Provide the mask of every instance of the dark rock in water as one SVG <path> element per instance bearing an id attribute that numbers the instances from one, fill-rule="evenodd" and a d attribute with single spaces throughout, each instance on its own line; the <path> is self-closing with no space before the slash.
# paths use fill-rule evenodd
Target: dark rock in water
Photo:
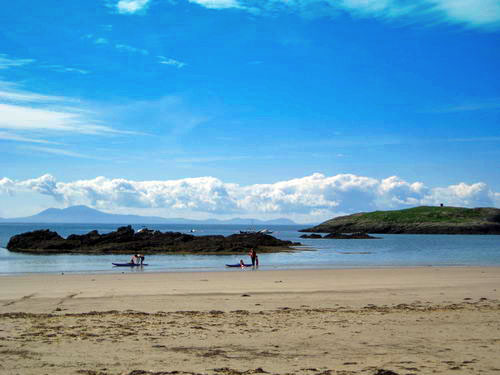
<path id="1" fill-rule="evenodd" d="M 354 233 L 350 234 L 338 233 L 330 233 L 326 235 L 322 238 L 329 239 L 379 239 L 379 237 L 375 237 L 367 234 L 368 233 Z"/>
<path id="2" fill-rule="evenodd" d="M 177 232 L 163 232 L 144 229 L 136 233 L 130 225 L 106 234 L 100 234 L 95 230 L 83 235 L 72 234 L 65 239 L 55 232 L 47 230 L 39 230 L 13 236 L 7 245 L 8 250 L 18 252 L 43 253 L 73 253 L 96 254 L 129 254 L 133 253 L 154 254 L 183 253 L 216 254 L 239 254 L 248 252 L 249 248 L 254 248 L 259 252 L 271 252 L 290 251 L 292 246 L 301 244 L 280 240 L 267 234 L 257 233 L 236 234 L 225 237 L 221 235 L 198 236 Z"/>
<path id="3" fill-rule="evenodd" d="M 25 233 L 22 235 L 12 237 L 9 242 L 7 246 L 13 246 L 21 248 L 29 248 L 34 242 L 45 248 L 50 247 L 57 247 L 58 244 L 65 241 L 58 233 L 48 230 L 36 230 L 31 232 Z"/>
<path id="4" fill-rule="evenodd" d="M 318 234 L 314 234 L 314 233 L 309 235 L 305 234 L 300 236 L 300 238 L 302 238 L 317 239 L 322 238 L 322 236 Z"/>

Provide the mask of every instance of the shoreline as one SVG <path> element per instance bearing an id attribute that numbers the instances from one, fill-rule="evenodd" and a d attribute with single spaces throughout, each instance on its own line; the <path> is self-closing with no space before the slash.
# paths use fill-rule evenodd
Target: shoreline
<path id="1" fill-rule="evenodd" d="M 352 270 L 365 270 L 412 269 L 439 268 L 445 269 L 452 268 L 452 269 L 461 268 L 500 268 L 500 264 L 483 264 L 485 265 L 478 264 L 474 265 L 458 264 L 430 265 L 372 265 L 362 266 L 358 265 L 352 266 L 337 266 L 329 267 L 322 265 L 315 267 L 309 265 L 306 267 L 289 267 L 288 265 L 283 267 L 262 265 L 258 268 L 254 269 L 250 266 L 243 269 L 237 268 L 220 267 L 216 268 L 201 268 L 197 269 L 191 268 L 152 269 L 147 266 L 143 269 L 138 268 L 116 267 L 110 270 L 70 271 L 32 272 L 28 272 L 24 271 L 7 273 L 0 273 L 0 279 L 10 277 L 34 276 L 39 275 L 50 275 L 54 276 L 61 275 L 107 275 L 130 274 L 187 274 L 210 273 L 255 272 L 319 271 Z"/>

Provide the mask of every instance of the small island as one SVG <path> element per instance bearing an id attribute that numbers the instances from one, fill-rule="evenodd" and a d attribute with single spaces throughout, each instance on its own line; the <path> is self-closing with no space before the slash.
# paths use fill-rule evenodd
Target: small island
<path id="1" fill-rule="evenodd" d="M 86 254 L 124 254 L 141 253 L 146 255 L 167 254 L 192 254 L 215 255 L 246 254 L 250 248 L 255 248 L 259 253 L 282 252 L 293 251 L 292 246 L 302 245 L 298 242 L 284 241 L 263 233 L 256 233 L 234 234 L 226 237 L 221 235 L 196 236 L 178 232 L 163 232 L 155 230 L 143 229 L 137 232 L 130 226 L 124 226 L 110 233 L 100 234 L 95 230 L 83 235 L 72 234 L 66 238 L 61 237 L 57 232 L 46 230 L 38 230 L 13 236 L 6 245 L 9 251 L 42 254 L 59 254 L 63 253 Z"/>
<path id="2" fill-rule="evenodd" d="M 377 211 L 365 213 L 360 213 L 334 218 L 313 227 L 300 230 L 302 232 L 325 233 L 361 233 L 395 234 L 500 234 L 500 209 L 494 208 L 474 208 L 421 206 L 408 209 L 389 211 Z"/>

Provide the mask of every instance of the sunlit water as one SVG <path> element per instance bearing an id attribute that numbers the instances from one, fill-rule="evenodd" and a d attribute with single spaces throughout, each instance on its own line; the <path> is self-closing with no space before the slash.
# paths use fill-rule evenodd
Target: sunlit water
<path id="1" fill-rule="evenodd" d="M 309 248 L 290 253 L 259 254 L 260 270 L 285 269 L 342 268 L 365 267 L 416 266 L 500 266 L 500 236 L 488 235 L 377 235 L 380 239 L 368 240 L 301 239 L 299 230 L 304 226 L 269 226 L 275 236 L 281 239 L 300 242 Z M 249 262 L 248 255 L 164 255 L 146 256 L 146 262 L 150 265 L 141 269 L 133 269 L 113 267 L 111 262 L 128 262 L 130 257 L 122 255 L 34 255 L 10 252 L 4 248 L 12 235 L 39 229 L 51 229 L 65 237 L 71 234 L 83 234 L 95 229 L 102 233 L 113 231 L 121 225 L 97 224 L 0 224 L 0 274 L 39 273 L 89 273 L 195 271 L 216 271 L 241 272 L 241 269 L 226 269 L 223 265 L 238 263 L 241 258 Z M 249 228 L 241 225 L 147 225 L 148 228 L 166 231 L 188 232 L 192 229 L 196 230 L 195 235 L 203 235 L 214 234 L 229 235 Z M 134 229 L 140 229 L 142 225 L 135 225 Z M 250 272 L 251 268 L 244 271 Z"/>

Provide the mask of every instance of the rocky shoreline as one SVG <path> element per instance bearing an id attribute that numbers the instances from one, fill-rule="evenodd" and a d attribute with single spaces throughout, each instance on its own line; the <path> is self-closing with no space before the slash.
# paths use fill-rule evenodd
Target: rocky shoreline
<path id="1" fill-rule="evenodd" d="M 123 226 L 113 232 L 102 234 L 95 230 L 83 235 L 72 234 L 66 238 L 61 237 L 57 232 L 46 230 L 38 230 L 13 236 L 6 245 L 9 251 L 43 254 L 59 254 L 64 253 L 87 254 L 121 254 L 142 253 L 147 255 L 160 254 L 200 254 L 207 255 L 212 254 L 223 255 L 247 253 L 250 248 L 254 248 L 259 252 L 264 253 L 293 251 L 292 246 L 302 245 L 300 243 L 280 240 L 267 234 L 259 233 L 234 234 L 226 237 L 219 235 L 196 236 L 178 232 L 163 232 L 144 229 L 137 232 L 130 226 Z"/>

